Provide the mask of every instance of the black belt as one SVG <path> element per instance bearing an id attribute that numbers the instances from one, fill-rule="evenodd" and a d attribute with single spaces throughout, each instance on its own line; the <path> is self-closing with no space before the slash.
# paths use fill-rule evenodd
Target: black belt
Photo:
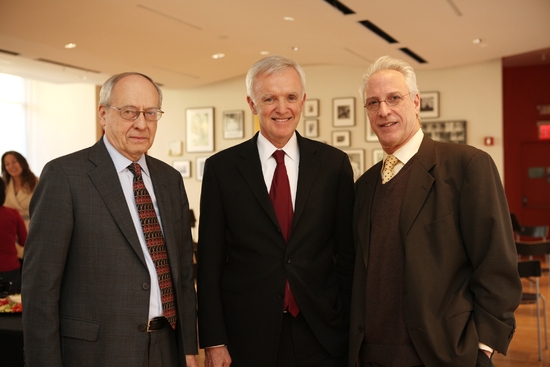
<path id="1" fill-rule="evenodd" d="M 147 332 L 151 332 L 160 330 L 170 325 L 168 321 L 165 316 L 159 316 L 161 317 L 156 317 L 148 321 L 147 330 Z"/>

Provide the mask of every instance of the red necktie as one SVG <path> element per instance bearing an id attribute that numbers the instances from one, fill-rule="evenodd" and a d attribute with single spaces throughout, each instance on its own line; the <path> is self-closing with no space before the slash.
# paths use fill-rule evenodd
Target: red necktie
<path id="1" fill-rule="evenodd" d="M 175 329 L 177 319 L 176 314 L 171 276 L 170 268 L 164 240 L 161 228 L 150 196 L 144 184 L 141 172 L 140 164 L 134 163 L 127 167 L 134 174 L 133 185 L 133 189 L 136 203 L 143 232 L 148 249 L 156 269 L 161 293 L 161 298 L 164 315 L 170 323 L 173 329 Z"/>
<path id="2" fill-rule="evenodd" d="M 285 152 L 281 150 L 276 150 L 273 155 L 277 163 L 270 191 L 270 197 L 284 238 L 287 243 L 290 237 L 293 218 L 293 208 L 289 182 L 286 167 L 284 162 Z M 285 286 L 284 305 L 284 310 L 289 311 L 295 318 L 300 311 L 287 279 Z"/>

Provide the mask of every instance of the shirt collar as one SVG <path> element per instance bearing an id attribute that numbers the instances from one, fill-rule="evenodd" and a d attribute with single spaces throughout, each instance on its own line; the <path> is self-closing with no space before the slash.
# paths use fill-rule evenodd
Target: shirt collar
<path id="1" fill-rule="evenodd" d="M 115 166 L 117 173 L 119 173 L 126 169 L 134 161 L 132 161 L 123 155 L 114 147 L 113 147 L 104 134 L 103 140 L 109 154 Z M 141 167 L 141 171 L 149 177 L 148 169 L 144 153 L 137 162 Z"/>
<path id="2" fill-rule="evenodd" d="M 419 128 L 417 132 L 401 147 L 392 154 L 401 161 L 404 165 L 417 153 L 419 149 L 423 139 L 424 134 L 422 128 Z M 384 152 L 384 159 L 389 155 Z"/>
<path id="3" fill-rule="evenodd" d="M 262 135 L 261 131 L 258 135 L 257 144 L 261 163 L 265 162 L 273 155 L 274 151 L 278 149 Z M 293 161 L 298 162 L 299 156 L 298 142 L 297 141 L 296 133 L 295 132 L 286 144 L 281 150 L 284 150 L 285 154 L 289 156 Z"/>

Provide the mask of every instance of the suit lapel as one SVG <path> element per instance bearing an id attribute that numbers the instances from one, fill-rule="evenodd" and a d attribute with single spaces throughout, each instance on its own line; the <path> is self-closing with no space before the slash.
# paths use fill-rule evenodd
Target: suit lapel
<path id="1" fill-rule="evenodd" d="M 88 172 L 89 177 L 98 191 L 113 218 L 136 253 L 145 266 L 145 259 L 137 237 L 136 230 L 130 215 L 125 197 L 121 187 L 117 172 L 105 146 L 101 138 L 90 150 L 89 159 L 96 167 Z"/>
<path id="2" fill-rule="evenodd" d="M 308 197 L 321 165 L 321 161 L 315 156 L 316 150 L 307 139 L 302 138 L 296 131 L 300 155 L 299 171 L 298 176 L 297 189 L 295 201 L 295 208 L 293 222 L 293 231 L 297 222 L 298 222 L 307 202 Z"/>
<path id="3" fill-rule="evenodd" d="M 405 239 L 414 221 L 421 209 L 434 183 L 434 177 L 429 173 L 435 164 L 435 160 L 434 141 L 425 135 L 412 164 L 409 180 L 405 193 L 400 220 L 401 224 L 402 238 Z"/>
<path id="4" fill-rule="evenodd" d="M 370 244 L 370 226 L 372 213 L 371 213 L 374 194 L 377 185 L 380 180 L 380 174 L 382 162 L 379 162 L 365 173 L 363 177 L 357 182 L 356 193 L 357 198 L 354 211 L 357 218 L 354 222 L 363 224 L 361 227 L 357 228 L 357 234 L 359 238 L 359 243 Z M 365 267 L 368 263 L 368 254 L 369 252 L 367 248 L 363 248 L 362 251 Z"/>
<path id="5" fill-rule="evenodd" d="M 241 174 L 262 207 L 274 223 L 278 226 L 278 221 L 269 196 L 264 179 L 257 146 L 257 133 L 253 138 L 243 144 L 241 154 L 241 160 L 237 165 Z"/>

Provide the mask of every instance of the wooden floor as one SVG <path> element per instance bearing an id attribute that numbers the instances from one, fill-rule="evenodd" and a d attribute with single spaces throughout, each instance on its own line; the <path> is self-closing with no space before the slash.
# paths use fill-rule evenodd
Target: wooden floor
<path id="1" fill-rule="evenodd" d="M 493 357 L 493 363 L 495 367 L 550 367 L 550 350 L 545 348 L 543 319 L 541 317 L 541 327 L 543 350 L 543 358 L 540 362 L 538 358 L 537 322 L 535 305 L 526 304 L 519 306 L 515 313 L 517 325 L 515 335 L 508 350 L 507 356 L 495 353 Z M 547 270 L 540 279 L 540 286 L 541 292 L 546 298 L 547 317 L 550 317 L 550 289 L 549 274 Z M 525 291 L 534 291 L 534 286 L 524 279 L 523 283 Z M 199 367 L 204 366 L 204 351 L 200 349 L 199 356 Z M 547 267 L 542 256 L 543 267 Z"/>

